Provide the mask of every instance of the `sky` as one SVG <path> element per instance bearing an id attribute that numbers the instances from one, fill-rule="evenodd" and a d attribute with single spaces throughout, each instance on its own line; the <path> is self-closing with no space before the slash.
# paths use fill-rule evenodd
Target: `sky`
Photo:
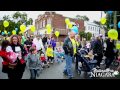
<path id="1" fill-rule="evenodd" d="M 89 18 L 90 22 L 91 22 L 95 21 L 93 20 L 100 21 L 101 15 L 101 11 L 55 11 L 56 13 L 61 14 L 64 16 L 68 17 L 75 18 L 76 15 L 81 15 L 81 16 L 85 15 Z M 22 12 L 26 12 L 28 16 L 28 18 L 33 18 L 34 22 L 35 20 L 35 18 L 36 20 L 39 14 L 43 14 L 46 12 L 44 11 L 19 11 Z M 17 11 L 0 11 L 0 19 L 5 15 L 10 15 L 11 16 L 12 15 Z M 103 11 L 102 13 L 102 17 L 105 17 L 105 15 Z"/>

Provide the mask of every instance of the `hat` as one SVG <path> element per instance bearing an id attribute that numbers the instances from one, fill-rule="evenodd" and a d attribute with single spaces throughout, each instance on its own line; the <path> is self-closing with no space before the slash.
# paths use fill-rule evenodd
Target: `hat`
<path id="1" fill-rule="evenodd" d="M 32 43 L 32 47 L 35 47 L 37 45 L 33 44 Z"/>

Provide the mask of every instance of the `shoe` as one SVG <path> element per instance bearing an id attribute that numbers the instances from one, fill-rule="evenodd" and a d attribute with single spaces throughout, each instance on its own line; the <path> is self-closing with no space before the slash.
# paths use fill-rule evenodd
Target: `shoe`
<path id="1" fill-rule="evenodd" d="M 75 77 L 71 76 L 69 77 L 67 78 L 69 79 L 73 79 Z"/>
<path id="2" fill-rule="evenodd" d="M 67 76 L 68 76 L 68 75 L 67 71 L 64 71 L 63 74 Z"/>
<path id="3" fill-rule="evenodd" d="M 73 79 L 73 77 L 69 77 L 68 79 Z"/>
<path id="4" fill-rule="evenodd" d="M 51 64 L 53 64 L 53 61 L 51 61 Z"/>

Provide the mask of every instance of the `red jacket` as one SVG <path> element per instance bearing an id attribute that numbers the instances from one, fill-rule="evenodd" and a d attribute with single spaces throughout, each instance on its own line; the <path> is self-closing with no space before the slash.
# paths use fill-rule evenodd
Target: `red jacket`
<path id="1" fill-rule="evenodd" d="M 40 57 L 41 62 L 42 61 L 45 61 L 46 60 L 45 57 Z"/>
<path id="2" fill-rule="evenodd" d="M 0 51 L 0 55 L 3 59 L 2 65 L 3 64 L 4 65 L 8 65 L 10 61 L 7 56 L 9 54 L 5 51 Z"/>

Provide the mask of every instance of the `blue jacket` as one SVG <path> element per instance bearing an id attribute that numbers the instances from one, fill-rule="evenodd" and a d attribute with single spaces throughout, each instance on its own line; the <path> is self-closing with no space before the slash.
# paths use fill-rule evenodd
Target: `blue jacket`
<path id="1" fill-rule="evenodd" d="M 56 47 L 56 41 L 55 40 L 51 40 L 50 43 L 52 46 L 52 47 Z"/>

